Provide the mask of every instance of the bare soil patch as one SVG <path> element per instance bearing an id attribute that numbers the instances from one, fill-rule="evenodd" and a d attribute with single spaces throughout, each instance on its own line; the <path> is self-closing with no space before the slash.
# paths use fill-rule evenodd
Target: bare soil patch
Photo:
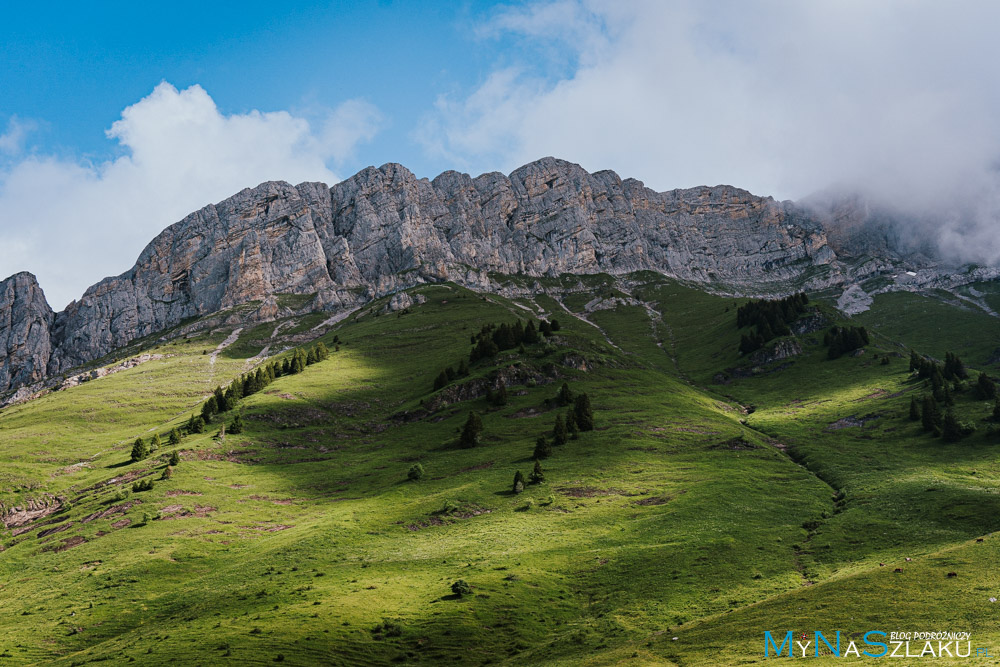
<path id="1" fill-rule="evenodd" d="M 876 413 L 872 413 L 861 417 L 854 415 L 849 416 L 837 420 L 828 425 L 825 430 L 832 431 L 853 427 L 863 428 L 868 423 L 879 419 L 882 415 Z"/>
<path id="2" fill-rule="evenodd" d="M 112 506 L 104 510 L 99 511 L 89 515 L 81 519 L 81 523 L 88 523 L 95 520 L 106 518 L 119 514 L 124 514 L 127 510 L 136 505 L 142 504 L 142 500 L 136 499 L 121 504 Z"/>
<path id="3" fill-rule="evenodd" d="M 61 552 L 84 543 L 88 540 L 81 536 L 73 536 L 71 537 L 65 538 L 58 544 L 54 544 L 43 547 L 42 551 L 46 551 Z"/>
<path id="4" fill-rule="evenodd" d="M 668 496 L 658 496 L 656 497 L 643 498 L 635 502 L 636 505 L 645 506 L 655 506 L 667 504 L 672 498 Z"/>
<path id="5" fill-rule="evenodd" d="M 168 516 L 161 516 L 161 520 L 170 520 L 188 518 L 203 518 L 209 515 L 209 513 L 217 511 L 217 508 L 208 506 L 201 506 L 196 504 L 193 510 L 187 510 L 175 511 Z M 176 506 L 170 506 L 162 511 L 171 510 Z"/>

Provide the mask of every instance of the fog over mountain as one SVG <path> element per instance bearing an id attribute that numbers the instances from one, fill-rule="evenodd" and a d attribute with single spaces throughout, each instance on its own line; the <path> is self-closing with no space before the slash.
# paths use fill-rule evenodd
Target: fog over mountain
<path id="1" fill-rule="evenodd" d="M 723 182 L 782 199 L 802 199 L 820 190 L 859 195 L 910 220 L 916 231 L 953 260 L 996 263 L 1000 256 L 998 165 L 1000 155 L 1000 82 L 994 72 L 1000 49 L 993 30 L 1000 20 L 1000 5 L 985 3 L 882 2 L 796 3 L 656 2 L 612 3 L 569 1 L 531 4 L 501 13 L 484 31 L 484 38 L 511 31 L 522 36 L 536 62 L 562 61 L 565 74 L 553 77 L 527 57 L 496 71 L 469 96 L 442 96 L 436 111 L 424 120 L 426 144 L 469 165 L 488 155 L 510 169 L 540 154 L 570 155 L 588 169 L 609 168 L 642 176 L 649 186 L 659 190 Z"/>

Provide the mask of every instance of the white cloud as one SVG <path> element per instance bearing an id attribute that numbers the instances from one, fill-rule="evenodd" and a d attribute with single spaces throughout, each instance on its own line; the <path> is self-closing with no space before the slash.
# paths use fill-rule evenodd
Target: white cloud
<path id="1" fill-rule="evenodd" d="M 29 120 L 22 120 L 16 116 L 12 116 L 8 122 L 7 130 L 2 134 L 0 134 L 0 153 L 9 156 L 16 155 L 22 151 L 25 140 L 28 135 L 38 127 L 36 122 Z"/>
<path id="2" fill-rule="evenodd" d="M 1000 23 L 1000 5 L 970 1 L 944 4 L 925 0 L 809 2 L 782 0 L 762 3 L 556 0 L 503 9 L 480 33 L 485 38 L 511 32 L 520 49 L 468 95 L 440 97 L 433 113 L 424 118 L 417 136 L 432 153 L 455 157 L 466 168 L 510 169 L 547 154 L 579 162 L 589 169 L 612 168 L 658 189 L 729 183 L 781 198 L 799 198 L 832 185 L 862 190 L 914 212 L 954 211 L 957 202 L 977 201 L 938 238 L 946 248 L 967 250 L 966 257 L 994 261 L 1000 258 L 1000 238 L 995 197 L 1000 140 L 1000 81 L 994 73 L 1000 50 L 993 28 Z M 563 76 L 551 77 L 553 43 L 573 65 Z M 987 246 L 971 241 L 992 237 Z"/>
<path id="3" fill-rule="evenodd" d="M 164 81 L 149 96 L 127 108 L 106 134 L 123 148 L 123 156 L 97 165 L 48 155 L 17 156 L 25 139 L 21 124 L 13 122 L 0 140 L 0 148 L 16 156 L 0 173 L 0 278 L 22 269 L 35 272 L 53 308 L 60 309 L 92 283 L 127 269 L 156 233 L 196 209 L 266 180 L 337 182 L 338 178 L 327 166 L 337 164 L 375 134 L 382 119 L 376 108 L 362 101 L 349 100 L 316 123 L 283 111 L 222 115 L 207 92 L 197 85 L 180 91 Z"/>

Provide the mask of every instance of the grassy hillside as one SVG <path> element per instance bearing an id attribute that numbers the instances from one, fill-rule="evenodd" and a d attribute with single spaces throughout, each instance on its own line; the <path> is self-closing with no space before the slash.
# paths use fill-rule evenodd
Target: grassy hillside
<path id="1" fill-rule="evenodd" d="M 9 664 L 84 664 L 92 662 L 239 664 L 743 664 L 762 660 L 764 631 L 956 630 L 972 632 L 974 645 L 996 646 L 996 541 L 988 535 L 1000 528 L 997 446 L 983 428 L 993 404 L 957 393 L 955 411 L 981 428 L 961 443 L 943 443 L 906 418 L 910 396 L 926 393 L 876 310 L 866 322 L 884 332 L 860 355 L 827 360 L 821 332 L 799 336 L 804 353 L 743 376 L 734 301 L 647 275 L 623 283 L 599 276 L 549 282 L 549 294 L 507 300 L 445 285 L 413 290 L 427 301 L 400 313 L 383 313 L 384 300 L 328 328 L 322 314 L 247 328 L 215 330 L 147 349 L 162 358 L 0 412 L 0 500 L 6 508 L 49 505 L 37 518 L 0 535 L 0 585 L 7 613 L 0 620 L 0 651 Z M 320 333 L 331 358 L 279 379 L 240 403 L 243 433 L 216 436 L 232 414 L 137 463 L 129 462 L 131 442 L 184 424 L 216 385 L 224 385 L 269 355 L 282 359 Z M 471 338 L 484 324 L 543 317 L 562 324 L 550 338 L 471 365 L 468 375 L 435 392 L 432 383 L 441 370 L 468 358 Z M 514 474 L 531 472 L 534 444 L 568 408 L 552 405 L 563 382 L 593 403 L 596 428 L 560 446 L 543 462 L 545 481 L 512 494 Z M 517 380 L 504 407 L 467 394 L 476 383 L 499 372 Z M 471 409 L 481 415 L 485 431 L 477 447 L 459 448 L 459 434 Z M 942 356 L 947 341 L 928 328 L 911 339 Z M 174 449 L 181 459 L 169 479 L 159 479 Z M 471 595 L 453 595 L 451 583 L 467 581 Z M 129 491 L 141 479 L 155 480 L 152 491 Z M 419 482 L 406 479 L 415 462 L 425 470 Z"/>

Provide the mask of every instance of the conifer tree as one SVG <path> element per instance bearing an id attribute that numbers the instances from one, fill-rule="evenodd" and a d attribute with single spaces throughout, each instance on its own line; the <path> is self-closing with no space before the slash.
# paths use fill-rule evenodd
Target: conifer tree
<path id="1" fill-rule="evenodd" d="M 180 457 L 178 451 L 174 450 L 171 455 L 168 462 L 168 466 L 174 467 L 178 465 L 180 461 Z"/>
<path id="2" fill-rule="evenodd" d="M 525 484 L 525 479 L 523 475 L 519 469 L 515 475 L 513 483 L 513 493 L 518 494 L 523 492 Z"/>
<path id="3" fill-rule="evenodd" d="M 524 334 L 521 341 L 525 344 L 536 344 L 539 340 L 538 332 L 533 322 L 529 320 L 524 330 Z"/>
<path id="4" fill-rule="evenodd" d="M 470 411 L 460 437 L 460 446 L 464 448 L 471 448 L 476 446 L 479 442 L 483 427 L 481 419 L 475 411 Z"/>
<path id="5" fill-rule="evenodd" d="M 569 438 L 568 430 L 562 415 L 561 414 L 556 417 L 555 424 L 553 430 L 553 443 L 558 446 L 566 444 Z"/>
<path id="6" fill-rule="evenodd" d="M 177 428 L 173 428 L 169 435 L 168 443 L 171 445 L 178 445 L 181 441 L 181 437 L 180 433 Z"/>
<path id="7" fill-rule="evenodd" d="M 919 406 L 916 397 L 911 397 L 909 412 L 909 419 L 912 421 L 920 421 L 921 417 Z"/>
<path id="8" fill-rule="evenodd" d="M 501 383 L 499 389 L 491 395 L 491 403 L 495 406 L 502 407 L 508 404 L 508 393 L 505 384 Z"/>
<path id="9" fill-rule="evenodd" d="M 580 431 L 590 431 L 594 429 L 594 420 L 589 396 L 585 393 L 578 395 L 574 407 L 575 419 L 577 427 Z"/>
<path id="10" fill-rule="evenodd" d="M 225 412 L 229 410 L 231 406 L 229 405 L 222 388 L 217 386 L 214 392 L 214 397 L 216 401 L 216 405 L 218 412 Z"/>
<path id="11" fill-rule="evenodd" d="M 994 400 L 997 396 L 996 384 L 989 377 L 986 373 L 980 373 L 978 377 L 976 391 L 980 399 L 985 400 Z"/>
<path id="12" fill-rule="evenodd" d="M 534 467 L 532 471 L 529 475 L 528 479 L 531 484 L 538 484 L 544 482 L 545 479 L 543 470 L 539 459 L 535 458 Z"/>
<path id="13" fill-rule="evenodd" d="M 544 435 L 541 435 L 537 438 L 533 454 L 533 458 L 537 460 L 546 458 L 551 455 L 552 449 L 550 444 Z"/>
<path id="14" fill-rule="evenodd" d="M 161 440 L 159 434 L 154 434 L 151 439 L 148 448 L 150 453 L 157 451 L 162 445 Z"/>
<path id="15" fill-rule="evenodd" d="M 207 423 L 211 422 L 211 418 L 217 411 L 217 405 L 214 394 L 202 405 L 201 415 L 203 420 Z"/>
<path id="16" fill-rule="evenodd" d="M 956 379 L 965 379 L 968 375 L 963 363 L 957 355 L 951 352 L 947 352 L 943 371 L 944 378 L 951 380 Z"/>
<path id="17" fill-rule="evenodd" d="M 144 442 L 142 438 L 138 438 L 134 443 L 131 452 L 131 458 L 132 462 L 136 462 L 146 458 L 149 453 L 146 443 Z"/>
<path id="18" fill-rule="evenodd" d="M 464 359 L 462 359 L 459 364 L 457 371 L 458 377 L 466 377 L 469 373 L 469 369 L 467 361 Z"/>
<path id="19" fill-rule="evenodd" d="M 925 396 L 923 402 L 921 414 L 922 426 L 924 431 L 931 432 L 940 427 L 941 416 L 936 402 L 932 396 Z"/>
<path id="20" fill-rule="evenodd" d="M 445 371 L 441 371 L 434 381 L 433 388 L 435 392 L 445 387 L 448 383 L 448 379 Z"/>
<path id="21" fill-rule="evenodd" d="M 297 349 L 293 356 L 291 364 L 291 373 L 296 374 L 302 372 L 306 366 L 306 357 L 301 349 Z"/>
<path id="22" fill-rule="evenodd" d="M 564 382 L 561 387 L 557 399 L 558 406 L 565 406 L 570 405 L 573 401 L 574 396 L 567 383 Z"/>
<path id="23" fill-rule="evenodd" d="M 306 365 L 310 365 L 315 364 L 317 360 L 314 348 L 310 348 L 307 354 L 306 359 Z"/>
<path id="24" fill-rule="evenodd" d="M 413 464 L 408 471 L 407 476 L 409 480 L 414 481 L 419 481 L 424 475 L 424 470 L 422 465 L 418 462 Z"/>
<path id="25" fill-rule="evenodd" d="M 547 337 L 552 334 L 552 328 L 550 323 L 546 320 L 542 320 L 539 326 L 539 330 L 541 334 Z"/>
<path id="26" fill-rule="evenodd" d="M 941 429 L 943 439 L 948 442 L 956 442 L 961 439 L 964 435 L 962 428 L 952 411 L 949 410 L 945 415 Z"/>
<path id="27" fill-rule="evenodd" d="M 550 327 L 552 332 L 556 332 L 560 330 L 561 326 L 557 319 L 552 319 L 550 322 Z"/>
<path id="28" fill-rule="evenodd" d="M 567 430 L 571 439 L 578 439 L 578 430 L 573 409 L 572 409 L 567 410 L 565 418 Z"/>
<path id="29" fill-rule="evenodd" d="M 316 350 L 316 354 L 315 354 L 317 361 L 322 361 L 328 359 L 329 355 L 329 350 L 322 341 L 317 343 L 315 350 Z"/>
<path id="30" fill-rule="evenodd" d="M 241 415 L 237 413 L 234 418 L 228 429 L 229 433 L 234 434 L 238 434 L 242 433 L 243 429 L 243 423 Z"/>

